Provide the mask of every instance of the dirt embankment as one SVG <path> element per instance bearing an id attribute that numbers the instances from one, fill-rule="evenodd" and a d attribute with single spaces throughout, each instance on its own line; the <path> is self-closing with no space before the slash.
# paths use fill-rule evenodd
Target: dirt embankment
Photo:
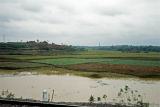
<path id="1" fill-rule="evenodd" d="M 64 68 L 76 70 L 81 71 L 85 71 L 100 72 L 110 72 L 123 74 L 132 75 L 140 77 L 148 77 L 146 78 L 150 77 L 148 78 L 158 77 L 159 79 L 160 75 L 160 66 L 140 66 L 130 65 L 114 64 L 110 64 L 94 63 L 84 63 L 86 64 L 81 64 L 69 65 L 65 65 Z"/>

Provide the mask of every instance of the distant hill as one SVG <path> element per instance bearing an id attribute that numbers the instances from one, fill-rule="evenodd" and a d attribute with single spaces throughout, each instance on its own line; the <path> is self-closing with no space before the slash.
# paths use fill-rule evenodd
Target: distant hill
<path id="1" fill-rule="evenodd" d="M 47 42 L 45 41 L 41 42 L 29 41 L 27 42 L 14 42 L 0 43 L 0 54 L 9 54 L 18 55 L 16 54 L 21 55 L 35 55 L 39 54 L 43 55 L 44 53 L 44 55 L 49 54 L 61 54 L 70 53 L 81 49 L 76 49 L 76 48 L 71 46 L 63 45 L 53 44 L 55 43 L 50 44 Z"/>

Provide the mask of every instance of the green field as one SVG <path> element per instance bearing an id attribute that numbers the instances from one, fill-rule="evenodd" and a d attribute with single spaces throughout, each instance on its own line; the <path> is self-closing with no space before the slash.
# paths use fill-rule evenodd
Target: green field
<path id="1" fill-rule="evenodd" d="M 135 65 L 139 65 L 154 66 L 160 66 L 160 61 L 150 61 L 134 60 L 129 60 L 113 59 L 87 59 L 71 58 L 60 58 L 58 59 L 45 59 L 37 60 L 33 60 L 33 62 L 44 63 L 56 65 L 64 65 L 79 64 L 83 63 L 96 62 L 100 63 L 115 64 L 122 64 Z"/>
<path id="2" fill-rule="evenodd" d="M 72 54 L 64 55 L 55 55 L 45 56 L 33 55 L 35 56 L 29 55 L 31 56 L 27 55 L 29 56 L 25 55 L 3 55 L 3 56 L 1 55 L 0 57 L 18 59 L 26 60 L 39 59 L 45 59 L 60 58 L 95 58 L 93 59 L 98 58 L 105 58 L 112 57 L 110 58 L 115 57 L 115 58 L 118 57 L 116 58 L 120 57 L 124 58 L 128 57 L 135 58 L 135 57 L 137 58 L 154 59 L 159 59 L 160 61 L 160 53 L 155 52 L 145 53 L 123 53 L 119 51 L 106 51 L 94 50 L 90 50 L 88 51 L 80 52 Z"/>
<path id="3" fill-rule="evenodd" d="M 20 68 L 18 69 L 23 68 L 28 68 L 39 67 L 46 66 L 43 64 L 36 63 L 22 62 L 2 62 L 4 63 L 0 63 L 0 67 L 3 67 L 10 68 L 8 67 L 13 68 Z"/>
<path id="4" fill-rule="evenodd" d="M 107 51 L 93 50 L 89 50 L 87 51 L 81 52 L 77 52 L 73 54 L 63 55 L 49 55 L 51 56 L 39 55 L 0 55 L 0 72 L 4 73 L 6 72 L 10 73 L 11 72 L 21 72 L 26 71 L 42 73 L 47 74 L 64 74 L 69 73 L 77 75 L 97 78 L 102 77 L 128 77 L 132 76 L 149 78 L 159 78 L 160 76 L 160 53 L 155 52 L 143 53 L 125 53 L 118 51 Z M 58 71 L 57 73 L 53 72 L 51 71 Z"/>

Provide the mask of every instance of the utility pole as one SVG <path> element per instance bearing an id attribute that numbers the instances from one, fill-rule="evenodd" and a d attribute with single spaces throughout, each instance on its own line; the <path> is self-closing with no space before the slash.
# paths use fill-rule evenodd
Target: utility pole
<path id="1" fill-rule="evenodd" d="M 3 42 L 5 43 L 6 42 L 5 39 L 5 34 L 3 34 Z"/>

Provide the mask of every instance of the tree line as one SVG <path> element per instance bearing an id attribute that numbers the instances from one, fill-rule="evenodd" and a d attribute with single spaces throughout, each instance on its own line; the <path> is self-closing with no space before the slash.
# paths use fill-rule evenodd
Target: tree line
<path id="1" fill-rule="evenodd" d="M 102 50 L 119 51 L 126 52 L 133 52 L 134 53 L 143 52 L 147 53 L 148 52 L 160 52 L 160 46 L 139 46 L 125 45 L 117 45 L 113 46 L 76 46 L 79 48 L 91 49 Z"/>

